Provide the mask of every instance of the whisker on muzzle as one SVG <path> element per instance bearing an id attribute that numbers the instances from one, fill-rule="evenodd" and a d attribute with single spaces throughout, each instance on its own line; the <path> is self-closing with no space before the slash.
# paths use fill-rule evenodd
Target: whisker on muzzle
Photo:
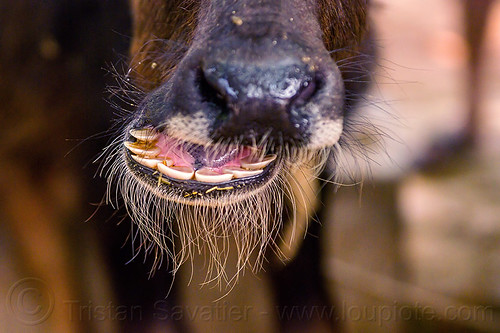
<path id="1" fill-rule="evenodd" d="M 181 265 L 190 260 L 196 255 L 205 254 L 208 259 L 205 283 L 215 283 L 222 288 L 235 285 L 239 275 L 247 269 L 257 272 L 261 269 L 264 262 L 264 255 L 271 249 L 281 261 L 287 259 L 278 247 L 279 232 L 283 227 L 285 204 L 289 206 L 290 216 L 295 217 L 296 207 L 309 206 L 311 198 L 303 194 L 297 195 L 292 188 L 299 188 L 294 173 L 301 172 L 301 168 L 312 170 L 315 176 L 319 175 L 327 160 L 328 153 L 327 149 L 316 152 L 290 147 L 271 146 L 268 142 L 260 142 L 258 146 L 271 150 L 278 156 L 276 175 L 269 181 L 250 193 L 228 191 L 216 198 L 201 197 L 187 205 L 174 194 L 161 190 L 161 185 L 147 182 L 135 173 L 130 171 L 126 161 L 126 151 L 118 144 L 114 143 L 107 148 L 109 151 L 105 163 L 108 167 L 105 175 L 108 179 L 107 202 L 117 207 L 121 198 L 138 231 L 138 235 L 133 239 L 136 247 L 146 252 L 156 254 L 153 272 L 165 259 L 174 274 L 178 271 Z M 236 269 L 234 275 L 227 275 L 226 264 L 232 244 L 236 244 L 237 254 Z M 226 148 L 224 143 L 220 142 L 211 146 L 212 153 Z"/>

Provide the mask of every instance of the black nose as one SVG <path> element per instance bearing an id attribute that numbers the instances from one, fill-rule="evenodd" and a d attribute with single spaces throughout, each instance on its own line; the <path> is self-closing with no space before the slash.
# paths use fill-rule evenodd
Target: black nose
<path id="1" fill-rule="evenodd" d="M 218 115 L 213 134 L 213 138 L 237 138 L 244 141 L 256 141 L 263 137 L 276 139 L 282 141 L 292 141 L 296 143 L 303 141 L 306 137 L 309 122 L 308 115 L 304 110 L 321 86 L 321 76 L 313 67 L 300 59 L 289 58 L 261 60 L 253 63 L 247 63 L 243 61 L 221 62 L 205 62 L 199 75 L 199 88 L 203 99 L 216 107 L 218 111 Z"/>

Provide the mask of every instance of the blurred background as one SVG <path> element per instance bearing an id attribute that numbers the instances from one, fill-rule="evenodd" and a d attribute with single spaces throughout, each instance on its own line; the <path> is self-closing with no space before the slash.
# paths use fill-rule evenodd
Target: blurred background
<path id="1" fill-rule="evenodd" d="M 374 82 L 359 112 L 381 129 L 383 144 L 370 145 L 369 165 L 365 167 L 363 159 L 345 161 L 343 185 L 324 204 L 328 222 L 324 222 L 324 267 L 344 330 L 351 332 L 500 332 L 500 2 L 485 0 L 378 0 L 373 3 L 371 15 L 377 43 L 378 63 L 373 78 Z M 108 267 L 123 266 L 125 260 L 111 259 L 100 255 L 99 244 L 110 233 L 123 233 L 120 243 L 102 242 L 117 252 L 127 240 L 127 222 L 117 227 L 111 207 L 97 208 L 103 200 L 105 180 L 95 176 L 98 166 L 92 163 L 109 140 L 108 130 L 114 117 L 113 109 L 107 102 L 106 86 L 117 84 L 109 70 L 114 64 L 121 72 L 130 36 L 126 1 L 74 0 L 33 1 L 27 0 L 0 0 L 0 295 L 0 332 L 116 332 L 117 320 L 102 320 L 72 312 L 72 304 L 61 300 L 91 300 L 95 304 L 106 304 L 117 296 L 108 284 Z M 353 181 L 350 166 L 368 171 L 363 186 Z M 19 299 L 29 302 L 20 307 Z"/>
<path id="2" fill-rule="evenodd" d="M 378 45 L 379 65 L 374 77 L 375 81 L 362 112 L 385 133 L 382 147 L 374 146 L 376 153 L 370 156 L 369 176 L 362 186 L 343 186 L 335 195 L 331 209 L 331 221 L 326 224 L 330 240 L 324 247 L 331 252 L 326 261 L 334 285 L 337 299 L 347 319 L 347 327 L 353 332 L 500 332 L 500 3 L 491 1 L 424 0 L 416 1 L 382 0 L 375 3 L 372 14 Z M 353 183 L 346 174 L 345 183 Z"/>

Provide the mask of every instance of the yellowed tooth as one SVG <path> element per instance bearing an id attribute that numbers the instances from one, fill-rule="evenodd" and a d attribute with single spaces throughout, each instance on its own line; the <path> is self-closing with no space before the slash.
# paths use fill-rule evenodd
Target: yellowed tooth
<path id="1" fill-rule="evenodd" d="M 153 169 L 156 169 L 158 163 L 162 163 L 168 166 L 172 166 L 173 165 L 173 161 L 172 160 L 167 158 L 165 159 L 161 159 L 153 158 L 153 159 L 141 157 L 136 155 L 131 155 L 132 158 L 138 163 Z"/>
<path id="2" fill-rule="evenodd" d="M 130 135 L 131 135 L 137 139 L 143 141 L 153 141 L 157 140 L 160 134 L 153 129 L 150 129 L 147 128 L 143 129 L 132 129 L 129 131 Z"/>
<path id="3" fill-rule="evenodd" d="M 161 160 L 163 164 L 169 166 L 173 166 L 174 162 L 172 159 L 168 158 L 164 158 Z"/>
<path id="4" fill-rule="evenodd" d="M 228 172 L 228 173 L 224 172 L 223 174 L 220 174 L 207 168 L 203 168 L 201 169 L 196 171 L 195 175 L 195 179 L 201 182 L 208 183 L 218 183 L 228 181 L 232 179 L 233 178 L 233 174 Z"/>
<path id="5" fill-rule="evenodd" d="M 159 147 L 153 146 L 149 146 L 132 142 L 127 141 L 123 143 L 131 152 L 142 157 L 149 158 L 153 158 L 157 156 L 158 156 L 161 151 Z"/>
<path id="6" fill-rule="evenodd" d="M 194 175 L 194 171 L 195 170 L 190 167 L 182 166 L 168 166 L 162 163 L 158 163 L 157 166 L 158 170 L 163 174 L 172 178 L 183 180 L 187 180 L 192 179 Z"/>
<path id="7" fill-rule="evenodd" d="M 268 165 L 276 159 L 278 157 L 274 154 L 269 154 L 271 155 L 266 155 L 262 160 L 252 161 L 251 159 L 247 158 L 241 160 L 241 166 L 246 169 L 253 170 L 257 170 L 265 168 Z"/>
<path id="8" fill-rule="evenodd" d="M 234 178 L 243 178 L 257 175 L 263 172 L 263 170 L 249 170 L 238 167 L 229 167 L 224 169 L 224 172 L 229 172 L 233 174 Z"/>

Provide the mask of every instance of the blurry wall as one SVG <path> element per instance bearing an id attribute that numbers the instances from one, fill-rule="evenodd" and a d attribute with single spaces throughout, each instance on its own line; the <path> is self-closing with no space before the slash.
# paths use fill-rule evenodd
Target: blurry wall
<path id="1" fill-rule="evenodd" d="M 378 43 L 379 66 L 374 78 L 377 83 L 372 87 L 362 112 L 383 132 L 381 145 L 375 145 L 367 163 L 361 158 L 356 162 L 369 171 L 363 186 L 357 185 L 347 176 L 343 179 L 348 186 L 342 186 L 331 200 L 331 220 L 327 228 L 330 237 L 325 249 L 331 254 L 326 263 L 340 310 L 340 317 L 347 329 L 357 332 L 385 332 L 390 331 L 413 332 L 498 332 L 500 328 L 500 21 L 500 3 L 494 1 L 487 21 L 483 52 L 480 59 L 480 88 L 476 108 L 478 123 L 476 144 L 462 146 L 463 130 L 467 125 L 470 110 L 469 59 L 469 51 L 465 33 L 463 1 L 442 0 L 405 1 L 395 0 L 376 1 L 372 15 Z M 483 5 L 485 1 L 470 1 L 473 6 Z M 476 27 L 482 22 L 472 22 Z"/>

